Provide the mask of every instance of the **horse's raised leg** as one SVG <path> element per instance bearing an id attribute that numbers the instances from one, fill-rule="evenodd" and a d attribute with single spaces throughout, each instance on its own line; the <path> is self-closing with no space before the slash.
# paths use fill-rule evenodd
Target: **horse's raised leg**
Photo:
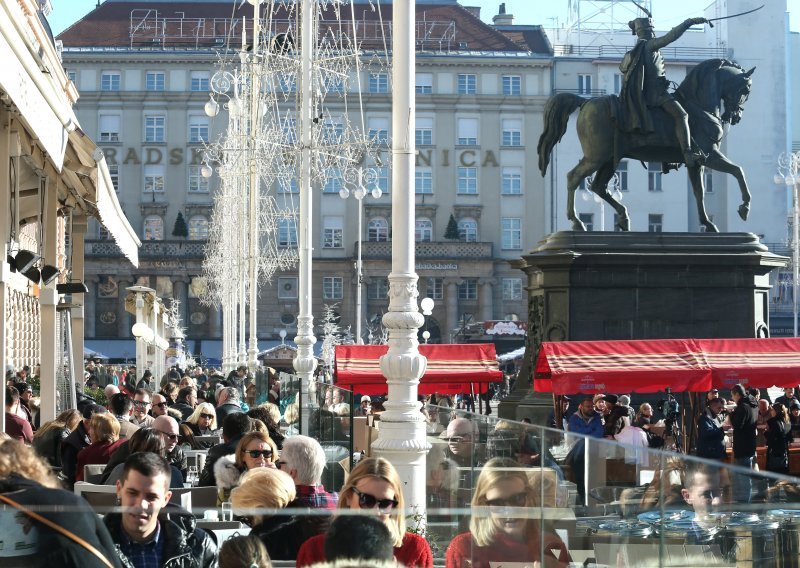
<path id="1" fill-rule="evenodd" d="M 615 167 L 612 161 L 608 161 L 597 171 L 590 189 L 613 207 L 617 214 L 616 227 L 623 231 L 630 231 L 630 221 L 627 210 L 623 204 L 616 200 L 608 190 L 608 184 L 615 172 Z"/>
<path id="2" fill-rule="evenodd" d="M 702 173 L 702 166 L 687 167 L 690 181 L 692 185 L 694 195 L 696 202 L 700 224 L 704 226 L 707 232 L 719 232 L 718 228 L 708 217 L 704 203 L 704 193 L 705 191 Z"/>
<path id="3" fill-rule="evenodd" d="M 743 169 L 738 165 L 732 162 L 724 155 L 719 150 L 715 148 L 709 155 L 705 162 L 705 166 L 717 171 L 732 175 L 737 181 L 739 186 L 742 198 L 742 202 L 738 208 L 739 215 L 743 220 L 747 220 L 750 208 L 751 195 L 746 181 Z"/>
<path id="4" fill-rule="evenodd" d="M 575 205 L 575 193 L 582 180 L 593 173 L 598 170 L 601 165 L 592 162 L 583 157 L 575 167 L 567 173 L 568 191 L 567 214 L 568 220 L 572 221 L 572 230 L 577 231 L 586 231 L 585 225 L 578 217 Z"/>

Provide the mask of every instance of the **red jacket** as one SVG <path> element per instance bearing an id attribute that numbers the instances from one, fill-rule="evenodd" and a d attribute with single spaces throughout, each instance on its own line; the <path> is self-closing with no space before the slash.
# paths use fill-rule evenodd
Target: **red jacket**
<path id="1" fill-rule="evenodd" d="M 94 464 L 106 464 L 109 462 L 111 455 L 119 446 L 127 441 L 126 439 L 120 439 L 115 442 L 95 442 L 79 451 L 77 455 L 76 475 L 74 480 L 79 481 L 84 481 L 84 466 Z"/>
<path id="2" fill-rule="evenodd" d="M 32 425 L 26 420 L 8 412 L 5 412 L 5 431 L 11 438 L 22 442 L 28 445 L 32 444 L 33 436 Z"/>
<path id="3" fill-rule="evenodd" d="M 540 557 L 540 536 L 537 534 L 530 537 L 526 543 L 513 540 L 503 535 L 496 536 L 494 542 L 486 547 L 480 547 L 475 544 L 470 533 L 463 533 L 456 536 L 447 547 L 445 568 L 490 568 L 490 562 L 499 564 L 508 562 L 523 563 L 539 561 Z M 552 534 L 545 534 L 545 566 L 567 566 L 571 560 L 563 542 L 556 536 Z"/>
<path id="4" fill-rule="evenodd" d="M 408 568 L 433 568 L 433 557 L 430 547 L 425 539 L 419 535 L 411 533 L 406 533 L 403 538 L 402 546 L 394 548 L 394 558 L 402 565 Z M 297 556 L 296 567 L 301 568 L 326 561 L 324 552 L 325 534 L 319 534 L 306 541 L 300 548 Z"/>

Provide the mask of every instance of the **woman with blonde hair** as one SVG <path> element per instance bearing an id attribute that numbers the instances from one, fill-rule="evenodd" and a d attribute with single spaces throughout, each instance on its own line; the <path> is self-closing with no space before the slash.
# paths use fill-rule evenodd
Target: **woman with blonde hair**
<path id="1" fill-rule="evenodd" d="M 63 412 L 55 419 L 44 424 L 35 432 L 32 444 L 32 446 L 40 456 L 47 460 L 52 467 L 61 468 L 61 444 L 77 426 L 80 422 L 82 417 L 79 411 L 75 409 L 70 409 Z"/>
<path id="2" fill-rule="evenodd" d="M 214 463 L 214 472 L 218 493 L 218 504 L 227 501 L 233 488 L 240 484 L 240 479 L 245 472 L 257 468 L 276 468 L 275 463 L 278 459 L 278 450 L 276 444 L 265 432 L 253 431 L 243 436 L 240 440 L 233 455 L 223 456 Z"/>
<path id="3" fill-rule="evenodd" d="M 383 458 L 367 458 L 362 460 L 353 468 L 340 492 L 338 509 L 366 510 L 378 515 L 389 529 L 394 541 L 394 556 L 398 563 L 409 568 L 431 568 L 433 564 L 433 557 L 430 547 L 425 539 L 417 534 L 406 532 L 404 502 L 401 483 L 398 473 L 389 461 Z M 326 561 L 324 550 L 325 535 L 317 535 L 307 540 L 298 551 L 296 567 L 300 568 Z"/>
<path id="4" fill-rule="evenodd" d="M 112 454 L 126 439 L 119 439 L 120 423 L 112 413 L 92 414 L 89 426 L 89 437 L 92 443 L 78 452 L 76 470 L 76 481 L 84 481 L 84 466 L 94 464 L 108 464 Z"/>
<path id="5" fill-rule="evenodd" d="M 446 553 L 445 568 L 461 568 L 468 565 L 474 568 L 488 568 L 493 564 L 542 562 L 545 567 L 567 566 L 571 560 L 564 544 L 555 533 L 542 531 L 539 522 L 526 515 L 526 508 L 539 506 L 538 491 L 531 482 L 525 469 L 511 458 L 493 458 L 486 463 L 478 479 L 472 501 L 472 515 L 470 521 L 470 532 L 460 534 L 451 541 Z"/>
<path id="6" fill-rule="evenodd" d="M 266 514 L 270 510 L 283 509 L 296 498 L 296 490 L 294 482 L 288 474 L 276 469 L 257 467 L 242 474 L 240 485 L 231 491 L 231 498 L 234 514 L 245 519 L 252 529 L 250 535 L 258 537 L 265 546 L 272 560 L 292 560 L 297 556 L 298 550 L 305 538 L 296 515 L 278 515 Z"/>
<path id="7" fill-rule="evenodd" d="M 204 402 L 197 405 L 192 413 L 184 423 L 190 427 L 195 436 L 208 435 L 212 435 L 216 432 L 218 428 L 214 406 L 208 402 Z"/>

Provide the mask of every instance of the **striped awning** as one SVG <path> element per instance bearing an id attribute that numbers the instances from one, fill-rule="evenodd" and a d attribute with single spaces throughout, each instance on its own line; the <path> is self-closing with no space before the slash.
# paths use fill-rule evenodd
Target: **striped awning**
<path id="1" fill-rule="evenodd" d="M 470 391 L 470 384 L 498 382 L 503 378 L 496 358 L 495 345 L 490 344 L 463 344 L 419 345 L 419 352 L 427 358 L 427 367 L 421 379 L 418 391 L 421 394 L 444 393 L 449 394 Z M 338 385 L 363 394 L 378 394 L 387 392 L 387 382 L 380 369 L 380 358 L 388 352 L 388 345 L 338 345 L 335 354 L 335 380 Z"/>
<path id="2" fill-rule="evenodd" d="M 727 389 L 738 383 L 759 388 L 794 386 L 800 385 L 800 340 L 793 338 L 771 338 L 747 339 L 682 339 L 621 341 L 543 342 L 536 364 L 534 386 L 535 391 L 559 394 L 618 392 L 657 392 L 669 387 L 676 391 L 708 391 L 713 387 Z"/>

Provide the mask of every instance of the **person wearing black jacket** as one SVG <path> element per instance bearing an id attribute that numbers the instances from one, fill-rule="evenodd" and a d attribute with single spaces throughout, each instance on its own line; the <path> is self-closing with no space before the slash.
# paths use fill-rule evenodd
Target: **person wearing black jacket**
<path id="1" fill-rule="evenodd" d="M 66 479 L 69 489 L 75 482 L 77 462 L 77 456 L 80 451 L 91 444 L 88 434 L 88 428 L 91 417 L 95 414 L 107 412 L 106 408 L 96 404 L 85 405 L 82 412 L 83 419 L 78 425 L 73 432 L 68 435 L 61 444 L 61 454 L 62 474 Z"/>
<path id="2" fill-rule="evenodd" d="M 706 401 L 707 408 L 698 421 L 698 427 L 696 447 L 696 456 L 704 458 L 718 460 L 724 459 L 726 455 L 726 451 L 724 443 L 724 433 L 719 416 L 724 405 L 720 398 L 713 398 Z"/>
<path id="3" fill-rule="evenodd" d="M 754 458 L 756 453 L 756 444 L 757 434 L 756 429 L 758 417 L 758 401 L 749 395 L 741 384 L 736 384 L 731 390 L 732 396 L 736 406 L 729 417 L 733 430 L 733 464 L 746 469 L 753 469 Z M 752 479 L 749 475 L 737 472 L 732 472 L 732 479 L 733 501 L 741 503 L 751 503 Z"/>
<path id="4" fill-rule="evenodd" d="M 788 446 L 792 439 L 791 425 L 786 407 L 781 403 L 774 403 L 770 410 L 770 416 L 767 421 L 766 439 L 767 443 L 767 456 L 766 469 L 771 472 L 785 474 L 789 474 L 788 463 Z"/>
<path id="5" fill-rule="evenodd" d="M 228 415 L 222 427 L 222 435 L 224 442 L 209 449 L 203 470 L 200 474 L 198 485 L 203 487 L 212 486 L 216 486 L 216 480 L 214 472 L 214 465 L 221 457 L 234 454 L 238 443 L 244 435 L 252 431 L 253 428 L 251 419 L 245 413 L 239 412 Z"/>
<path id="6" fill-rule="evenodd" d="M 195 387 L 191 386 L 187 386 L 180 389 L 175 403 L 170 407 L 181 412 L 182 417 L 180 422 L 185 422 L 192 414 L 197 403 L 197 391 Z"/>
<path id="7" fill-rule="evenodd" d="M 204 531 L 196 528 L 193 517 L 184 515 L 175 516 L 167 514 L 166 508 L 171 494 L 169 490 L 170 467 L 165 459 L 153 453 L 143 452 L 132 454 L 127 460 L 120 480 L 116 482 L 118 500 L 123 508 L 123 513 L 110 513 L 105 516 L 104 522 L 116 547 L 116 555 L 124 568 L 143 568 L 153 565 L 143 560 L 154 561 L 161 568 L 212 568 L 216 566 L 217 547 L 213 539 Z"/>

